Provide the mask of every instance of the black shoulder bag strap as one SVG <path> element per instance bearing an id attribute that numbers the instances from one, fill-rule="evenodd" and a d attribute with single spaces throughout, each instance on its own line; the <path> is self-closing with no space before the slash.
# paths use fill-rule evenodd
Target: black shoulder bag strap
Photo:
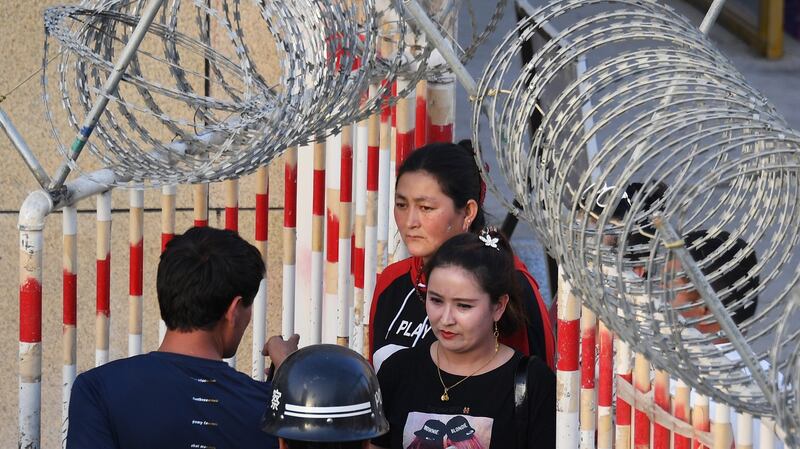
<path id="1" fill-rule="evenodd" d="M 528 390 L 527 386 L 528 376 L 528 369 L 530 361 L 534 356 L 523 356 L 519 361 L 515 372 L 514 385 L 514 401 L 515 405 L 514 412 L 515 429 L 517 437 L 516 449 L 524 449 L 527 444 L 527 437 L 529 410 L 528 401 Z"/>

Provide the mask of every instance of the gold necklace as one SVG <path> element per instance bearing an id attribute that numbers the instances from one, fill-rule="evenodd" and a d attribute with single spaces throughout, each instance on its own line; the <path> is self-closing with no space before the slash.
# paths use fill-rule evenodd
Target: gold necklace
<path id="1" fill-rule="evenodd" d="M 440 398 L 443 402 L 449 401 L 448 391 L 453 388 L 460 384 L 480 371 L 490 364 L 493 360 L 498 352 L 499 346 L 495 344 L 495 350 L 492 356 L 486 363 L 476 370 L 470 374 L 450 386 L 446 386 L 442 378 L 439 360 L 439 345 L 436 341 L 437 346 L 436 353 L 436 361 L 437 373 L 441 384 L 443 388 L 443 393 Z"/>

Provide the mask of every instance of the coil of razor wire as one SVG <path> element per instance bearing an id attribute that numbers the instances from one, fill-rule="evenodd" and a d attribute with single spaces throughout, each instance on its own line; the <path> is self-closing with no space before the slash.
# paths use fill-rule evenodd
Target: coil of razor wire
<path id="1" fill-rule="evenodd" d="M 707 395 L 755 415 L 770 415 L 773 409 L 770 395 L 756 384 L 753 374 L 731 343 L 744 341 L 768 378 L 776 373 L 776 365 L 769 365 L 769 351 L 781 343 L 775 334 L 800 262 L 800 137 L 694 25 L 665 5 L 648 0 L 557 0 L 543 7 L 509 33 L 494 52 L 479 82 L 473 117 L 473 142 L 486 133 L 491 139 L 491 148 L 478 148 L 478 161 L 495 156 L 510 196 L 503 198 L 496 174 L 486 182 L 518 216 L 526 220 L 562 266 L 576 294 L 633 349 Z M 675 257 L 675 246 L 666 247 L 651 220 L 657 212 L 685 237 L 686 245 L 730 315 L 743 316 L 737 336 L 723 333 Z M 525 42 L 550 31 L 560 30 L 536 48 L 533 58 L 520 71 L 513 67 Z M 748 263 L 752 263 L 737 280 L 729 281 L 726 273 Z M 535 129 L 529 126 L 531 116 L 540 119 Z M 724 243 L 707 251 L 716 240 Z"/>
<path id="2" fill-rule="evenodd" d="M 61 134 L 74 135 L 84 116 L 100 96 L 107 96 L 110 103 L 97 124 L 87 146 L 96 159 L 86 167 L 112 167 L 126 185 L 151 185 L 214 181 L 241 176 L 272 160 L 289 146 L 324 139 L 345 124 L 355 122 L 378 110 L 382 105 L 407 95 L 429 70 L 431 50 L 396 11 L 403 0 L 361 2 L 296 0 L 289 2 L 247 2 L 224 0 L 216 10 L 207 2 L 167 1 L 134 57 L 118 89 L 106 95 L 102 88 L 144 7 L 144 1 L 118 0 L 51 8 L 45 12 L 46 41 L 44 62 L 48 60 L 49 47 L 55 42 L 59 61 L 55 74 L 44 63 L 42 79 L 47 116 L 62 155 L 67 159 L 69 151 Z M 426 0 L 431 13 L 443 21 L 452 21 L 460 1 Z M 465 50 L 465 59 L 497 24 L 499 7 L 485 28 Z M 398 76 L 404 77 L 407 86 L 392 94 L 392 85 Z M 277 77 L 261 62 L 265 59 L 279 62 Z M 262 18 L 256 26 L 242 22 L 242 16 Z M 370 85 L 376 86 L 377 94 L 367 99 Z M 70 162 L 73 169 L 81 170 L 83 163 Z"/>
<path id="3" fill-rule="evenodd" d="M 787 306 L 780 323 L 778 337 L 782 344 L 773 347 L 773 353 L 771 363 L 774 368 L 772 381 L 776 388 L 776 393 L 774 399 L 777 423 L 785 432 L 785 443 L 790 447 L 800 447 L 800 397 L 798 393 L 800 389 L 800 332 L 797 325 L 800 320 L 800 284 L 796 284 L 787 302 Z"/>

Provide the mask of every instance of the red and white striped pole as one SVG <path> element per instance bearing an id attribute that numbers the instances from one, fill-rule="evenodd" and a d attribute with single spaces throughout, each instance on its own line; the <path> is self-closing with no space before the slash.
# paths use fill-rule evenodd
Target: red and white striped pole
<path id="1" fill-rule="evenodd" d="M 97 195 L 96 250 L 96 306 L 95 349 L 95 366 L 103 365 L 109 361 L 110 306 L 111 233 L 111 191 L 107 191 Z"/>
<path id="2" fill-rule="evenodd" d="M 563 269 L 559 266 L 559 276 L 557 302 L 558 300 L 558 356 L 556 366 L 557 383 L 556 412 L 557 424 L 556 449 L 573 449 L 579 446 L 579 407 L 580 387 L 579 354 L 580 314 L 580 302 L 572 293 L 570 284 L 564 277 Z"/>
<path id="3" fill-rule="evenodd" d="M 326 156 L 324 143 L 315 143 L 313 146 L 314 150 L 313 167 L 313 190 L 312 213 L 311 242 L 311 300 L 309 310 L 309 344 L 317 344 L 322 342 L 323 292 L 323 250 L 325 215 L 325 162 Z"/>
<path id="4" fill-rule="evenodd" d="M 415 103 L 416 95 L 412 89 L 407 97 L 400 98 L 397 103 L 395 111 L 396 113 L 394 118 L 396 123 L 395 166 L 392 172 L 392 185 L 395 185 L 397 178 L 397 172 L 402 164 L 415 148 Z M 391 239 L 394 246 L 392 253 L 394 257 L 394 261 L 402 260 L 408 257 L 408 251 L 402 239 L 397 231 L 396 223 L 392 219 L 391 222 L 394 226 Z M 410 88 L 408 80 L 401 76 L 397 82 L 397 89 L 400 91 Z M 394 196 L 394 190 L 392 190 L 391 196 L 392 200 Z"/>
<path id="5" fill-rule="evenodd" d="M 166 246 L 175 235 L 175 225 L 176 199 L 177 187 L 174 185 L 167 185 L 162 187 L 161 198 L 161 252 L 163 252 Z"/>
<path id="6" fill-rule="evenodd" d="M 76 206 L 65 206 L 62 210 L 63 259 L 62 290 L 62 353 L 63 357 L 62 378 L 62 441 L 66 441 L 66 436 L 68 429 L 68 409 L 72 386 L 77 374 L 77 285 L 77 229 L 78 223 Z"/>
<path id="7" fill-rule="evenodd" d="M 43 234 L 42 228 L 26 229 L 20 223 L 19 317 L 20 321 L 19 336 L 19 447 L 40 448 L 40 430 L 42 358 L 41 338 L 42 318 L 42 280 Z"/>
<path id="8" fill-rule="evenodd" d="M 711 429 L 713 444 L 713 449 L 733 449 L 733 434 L 730 419 L 731 410 L 727 404 L 719 403 L 715 403 L 715 418 L 712 424 Z"/>
<path id="9" fill-rule="evenodd" d="M 390 222 L 394 222 L 391 212 L 393 208 L 393 187 L 391 178 L 391 127 L 390 123 L 391 115 L 391 108 L 385 102 L 381 110 L 379 131 L 378 198 L 377 209 L 378 213 L 377 220 L 377 269 L 380 273 L 389 263 L 389 255 L 388 246 Z"/>
<path id="10" fill-rule="evenodd" d="M 671 414 L 670 380 L 669 373 L 661 370 L 656 370 L 654 382 L 654 399 L 655 405 L 663 410 L 668 414 Z M 669 429 L 661 425 L 655 419 L 653 430 L 653 449 L 670 449 L 671 433 Z"/>
<path id="11" fill-rule="evenodd" d="M 580 404 L 580 449 L 595 449 L 595 442 L 597 407 L 595 384 L 595 365 L 597 322 L 596 315 L 591 310 L 584 306 L 581 310 L 580 322 L 581 344 L 581 381 Z"/>
<path id="12" fill-rule="evenodd" d="M 378 218 L 379 214 L 378 203 L 379 191 L 380 139 L 380 118 L 378 114 L 373 114 L 368 118 L 367 143 L 367 162 L 366 185 L 367 194 L 366 211 L 364 269 L 364 297 L 363 324 L 363 355 L 369 359 L 369 328 L 370 311 L 372 303 L 379 263 L 378 258 Z M 377 90 L 377 86 L 372 86 L 371 91 L 372 97 Z"/>
<path id="13" fill-rule="evenodd" d="M 260 353 L 266 341 L 267 327 L 267 305 L 268 299 L 267 276 L 266 271 L 261 282 L 252 306 L 253 334 L 252 338 L 251 377 L 261 381 L 265 380 L 265 359 Z M 269 166 L 261 166 L 256 173 L 255 200 L 256 204 L 255 215 L 255 243 L 260 253 L 266 267 L 268 263 L 269 206 Z"/>
<path id="14" fill-rule="evenodd" d="M 325 198 L 326 218 L 324 286 L 325 292 L 322 313 L 322 342 L 335 342 L 338 336 L 338 322 L 340 317 L 338 309 L 339 303 L 339 287 L 338 282 L 339 254 L 340 200 L 342 133 L 327 137 L 325 144 Z M 329 322 L 335 317 L 336 323 Z"/>
<path id="15" fill-rule="evenodd" d="M 165 251 L 166 245 L 175 237 L 176 207 L 176 199 L 177 187 L 174 185 L 166 185 L 162 187 L 161 200 L 161 252 Z M 163 320 L 159 319 L 159 328 L 158 333 L 160 346 L 166 333 L 166 326 Z"/>
<path id="16" fill-rule="evenodd" d="M 428 90 L 427 95 L 428 104 L 427 105 L 427 121 L 428 127 L 427 134 L 427 143 L 448 142 L 452 142 L 454 137 L 455 105 L 455 81 L 453 77 L 448 80 L 434 81 L 429 81 L 427 85 Z"/>
<path id="17" fill-rule="evenodd" d="M 772 449 L 776 447 L 775 442 L 775 435 L 772 429 L 773 423 L 772 418 L 760 417 L 759 442 L 759 449 Z"/>
<path id="18" fill-rule="evenodd" d="M 352 257 L 351 250 L 353 232 L 352 219 L 353 183 L 353 129 L 350 124 L 342 128 L 339 161 L 340 171 L 339 182 L 340 180 L 338 201 L 339 207 L 338 245 L 338 273 L 337 288 L 338 292 L 337 313 L 337 344 L 344 346 L 349 346 L 350 338 L 350 319 L 352 314 L 353 294 L 350 278 Z"/>
<path id="19" fill-rule="evenodd" d="M 599 327 L 599 364 L 598 387 L 598 437 L 597 445 L 598 449 L 612 449 L 614 438 L 614 431 L 612 413 L 613 389 L 613 382 L 614 378 L 613 373 L 614 340 L 613 335 L 604 323 L 600 322 Z"/>
<path id="20" fill-rule="evenodd" d="M 129 222 L 129 285 L 128 356 L 142 354 L 143 289 L 143 276 L 144 266 L 143 255 L 144 219 L 144 191 L 140 189 L 131 189 L 129 193 L 130 199 Z"/>
<path id="21" fill-rule="evenodd" d="M 353 233 L 354 237 L 353 265 L 353 321 L 351 325 L 351 337 L 350 348 L 362 354 L 366 341 L 364 337 L 365 307 L 365 253 L 367 217 L 368 177 L 369 129 L 370 117 L 357 123 L 354 144 L 355 155 L 354 160 L 354 190 L 355 216 Z"/>
<path id="22" fill-rule="evenodd" d="M 415 89 L 416 93 L 416 100 L 415 123 L 414 129 L 415 137 L 414 147 L 417 148 L 424 146 L 428 143 L 428 119 L 427 104 L 428 100 L 427 96 L 428 84 L 427 80 L 422 79 L 417 84 Z"/>
<path id="23" fill-rule="evenodd" d="M 698 395 L 695 403 L 692 409 L 692 424 L 695 429 L 704 432 L 709 432 L 711 428 L 710 423 L 710 418 L 709 401 L 707 397 L 700 395 Z M 708 449 L 699 439 L 694 439 L 692 445 L 692 449 L 704 448 Z"/>
<path id="24" fill-rule="evenodd" d="M 615 449 L 626 449 L 630 448 L 631 438 L 631 405 L 621 398 L 617 396 L 616 423 L 616 438 Z M 621 383 L 621 382 L 632 383 L 631 351 L 628 345 L 620 339 L 616 339 L 616 359 L 615 363 L 616 377 L 616 382 Z"/>
<path id="25" fill-rule="evenodd" d="M 650 431 L 651 427 L 649 418 L 646 410 L 642 410 L 637 406 L 634 410 L 634 445 L 635 449 L 649 449 L 650 445 Z M 647 393 L 651 390 L 650 377 L 650 367 L 649 363 L 643 355 L 636 353 L 634 357 L 634 375 L 633 384 L 636 391 L 643 393 Z"/>
<path id="26" fill-rule="evenodd" d="M 735 444 L 737 449 L 753 449 L 753 419 L 752 415 L 745 413 L 736 413 L 736 419 L 737 419 Z"/>
<path id="27" fill-rule="evenodd" d="M 205 183 L 193 185 L 193 199 L 194 221 L 194 227 L 207 227 L 209 222 L 208 211 L 209 185 Z"/>
<path id="28" fill-rule="evenodd" d="M 238 233 L 239 199 L 239 183 L 238 179 L 227 179 L 223 183 L 225 202 L 225 229 L 233 231 Z"/>
<path id="29" fill-rule="evenodd" d="M 679 420 L 687 423 L 691 423 L 691 409 L 690 398 L 691 394 L 690 387 L 681 380 L 677 380 L 673 414 Z M 691 449 L 691 438 L 682 435 L 676 432 L 674 436 L 674 441 L 673 445 L 674 449 Z"/>
<path id="30" fill-rule="evenodd" d="M 222 182 L 223 183 L 225 206 L 225 229 L 239 233 L 238 232 L 239 198 L 239 183 L 238 179 L 229 179 Z M 224 360 L 230 366 L 234 368 L 236 367 L 236 354 L 231 357 Z M 206 224 L 208 221 L 206 218 Z"/>
<path id="31" fill-rule="evenodd" d="M 389 145 L 390 157 L 388 196 L 389 200 L 389 207 L 391 211 L 394 202 L 397 176 L 397 171 L 400 164 L 398 160 L 397 143 L 397 123 L 398 113 L 397 102 L 390 106 L 391 115 L 390 120 L 390 141 Z M 400 239 L 397 225 L 394 219 L 390 216 L 388 223 L 387 255 L 388 259 L 388 265 L 400 260 L 398 252 L 397 254 Z M 392 84 L 392 97 L 396 98 L 398 90 L 398 80 Z"/>
<path id="32" fill-rule="evenodd" d="M 284 162 L 284 217 L 283 240 L 282 315 L 282 325 L 281 332 L 285 338 L 289 338 L 294 332 L 295 308 L 296 249 L 297 233 L 297 177 L 298 171 L 297 148 L 293 147 L 286 150 Z"/>

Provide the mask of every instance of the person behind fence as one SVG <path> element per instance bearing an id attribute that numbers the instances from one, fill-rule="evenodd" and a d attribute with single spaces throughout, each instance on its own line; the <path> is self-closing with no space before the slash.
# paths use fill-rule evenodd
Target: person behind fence
<path id="1" fill-rule="evenodd" d="M 436 340 L 430 347 L 421 345 L 396 351 L 382 365 L 378 373 L 386 414 L 390 424 L 389 433 L 372 441 L 373 447 L 395 449 L 422 448 L 549 449 L 555 447 L 556 424 L 555 411 L 556 377 L 542 358 L 536 355 L 528 357 L 499 341 L 524 325 L 523 308 L 520 300 L 512 250 L 506 239 L 496 230 L 486 229 L 479 234 L 462 233 L 446 241 L 425 265 L 424 271 L 428 284 L 424 305 Z"/>
<path id="2" fill-rule="evenodd" d="M 202 448 L 277 447 L 277 439 L 260 431 L 259 421 L 269 397 L 269 384 L 255 380 L 229 366 L 221 359 L 233 356 L 250 321 L 252 304 L 266 269 L 259 251 L 232 231 L 209 228 L 193 228 L 171 240 L 161 256 L 157 274 L 157 293 L 161 316 L 168 329 L 158 351 L 114 361 L 81 374 L 74 381 L 69 408 L 69 426 L 66 443 L 68 449 L 125 448 Z M 287 342 L 274 338 L 268 343 L 270 356 L 277 366 L 297 344 L 297 335 Z"/>
<path id="3" fill-rule="evenodd" d="M 275 373 L 261 428 L 266 432 L 279 437 L 280 449 L 365 449 L 369 447 L 370 440 L 386 433 L 390 427 L 384 415 L 381 393 L 375 373 L 367 361 L 356 352 L 338 345 L 320 344 L 303 348 L 288 356 Z"/>
<path id="4" fill-rule="evenodd" d="M 701 264 L 701 272 L 709 278 L 712 289 L 717 292 L 723 305 L 730 314 L 733 322 L 741 327 L 742 323 L 754 315 L 758 304 L 758 294 L 759 276 L 749 274 L 758 264 L 755 253 L 742 238 L 732 239 L 728 232 L 720 231 L 712 235 L 706 229 L 691 232 L 685 236 L 684 241 L 693 260 Z M 666 264 L 665 277 L 672 280 L 665 283 L 676 290 L 670 304 L 689 325 L 704 334 L 717 334 L 717 343 L 726 341 L 719 324 L 698 291 L 691 287 L 691 282 L 685 274 L 681 274 L 682 266 L 674 255 Z"/>
<path id="5" fill-rule="evenodd" d="M 377 370 L 387 356 L 398 349 L 420 345 L 427 347 L 435 340 L 422 301 L 426 282 L 423 267 L 440 245 L 449 238 L 463 232 L 479 232 L 485 225 L 483 204 L 486 190 L 475 161 L 470 141 L 466 140 L 459 143 L 438 143 L 426 145 L 412 152 L 399 168 L 396 182 L 394 216 L 400 236 L 412 257 L 387 266 L 378 276 L 372 302 L 369 333 L 370 355 Z M 519 327 L 516 332 L 503 336 L 502 342 L 524 353 L 538 356 L 552 368 L 554 364 L 555 342 L 546 306 L 540 294 L 538 285 L 523 263 L 515 256 L 513 269 L 519 281 L 523 308 L 527 324 Z"/>
<path id="6" fill-rule="evenodd" d="M 718 295 L 734 323 L 741 329 L 744 322 L 754 316 L 758 306 L 758 297 L 759 275 L 750 273 L 758 266 L 758 259 L 753 249 L 748 247 L 747 242 L 741 238 L 733 239 L 728 231 L 720 231 L 712 235 L 706 229 L 689 232 L 683 239 L 692 259 L 700 264 L 701 272 L 709 279 L 711 287 Z M 718 363 L 721 367 L 741 360 L 740 355 L 733 347 L 722 331 L 720 325 L 698 291 L 691 286 L 691 281 L 683 271 L 682 266 L 675 256 L 667 261 L 664 273 L 666 279 L 665 286 L 675 289 L 670 305 L 678 314 L 688 328 L 682 331 L 686 334 L 696 334 L 700 336 L 713 336 L 713 346 L 723 353 Z M 760 419 L 756 417 L 753 421 L 753 441 L 759 441 L 761 429 Z M 738 434 L 738 420 L 732 415 L 728 423 L 731 434 Z M 693 389 L 690 402 L 694 406 L 699 401 L 699 394 Z M 758 362 L 765 372 L 770 370 L 770 363 L 763 359 Z M 780 440 L 776 440 L 774 449 L 780 449 L 784 446 Z M 709 409 L 715 413 L 715 403 L 712 399 L 709 403 Z M 670 383 L 671 394 L 675 394 L 675 383 Z M 724 292 L 735 286 L 731 291 Z"/>

